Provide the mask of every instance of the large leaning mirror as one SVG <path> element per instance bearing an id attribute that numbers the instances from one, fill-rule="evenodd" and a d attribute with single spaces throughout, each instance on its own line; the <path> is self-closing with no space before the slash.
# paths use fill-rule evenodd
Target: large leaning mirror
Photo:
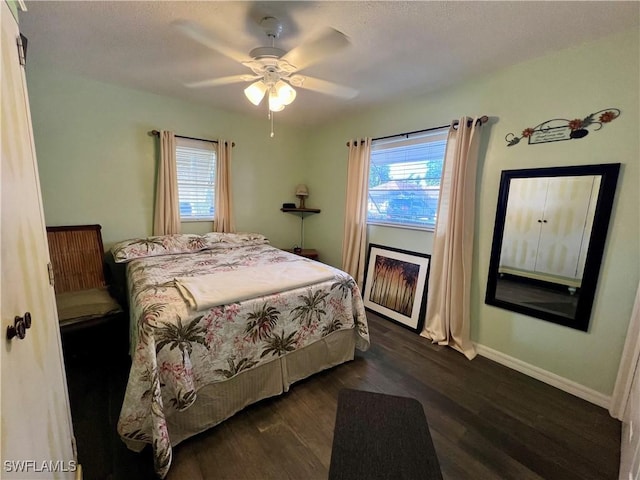
<path id="1" fill-rule="evenodd" d="M 587 332 L 611 213 L 620 164 L 592 165 L 502 171 L 485 302 L 492 305 L 577 329 Z"/>

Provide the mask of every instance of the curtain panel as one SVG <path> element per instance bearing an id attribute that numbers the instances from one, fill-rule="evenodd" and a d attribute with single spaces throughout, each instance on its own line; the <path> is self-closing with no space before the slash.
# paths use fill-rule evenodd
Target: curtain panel
<path id="1" fill-rule="evenodd" d="M 470 339 L 470 289 L 475 215 L 475 193 L 479 138 L 481 125 L 477 118 L 471 119 L 464 117 L 457 122 L 453 122 L 449 130 L 443 171 L 431 262 L 425 325 L 421 335 L 441 345 L 448 345 L 461 352 L 471 360 L 476 354 L 475 349 Z"/>
<path id="2" fill-rule="evenodd" d="M 231 179 L 230 167 L 233 142 L 220 139 L 217 144 L 216 175 L 215 198 L 214 223 L 214 230 L 217 232 L 225 232 L 230 233 L 235 232 L 235 227 L 232 212 Z"/>
<path id="3" fill-rule="evenodd" d="M 365 138 L 351 140 L 348 145 L 349 149 L 345 214 L 342 255 L 342 269 L 351 275 L 356 281 L 359 287 L 363 289 L 365 263 L 366 259 L 367 207 L 367 202 L 370 162 L 371 150 L 371 138 Z"/>
<path id="4" fill-rule="evenodd" d="M 157 177 L 153 229 L 153 235 L 163 235 L 180 233 L 180 221 L 178 188 L 176 158 L 176 149 L 175 136 L 173 132 L 162 130 L 159 135 L 160 154 Z"/>

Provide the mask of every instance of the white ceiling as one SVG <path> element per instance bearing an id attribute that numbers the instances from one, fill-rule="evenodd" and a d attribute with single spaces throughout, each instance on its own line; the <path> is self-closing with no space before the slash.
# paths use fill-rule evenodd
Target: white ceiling
<path id="1" fill-rule="evenodd" d="M 265 16 L 275 16 L 283 23 L 283 31 L 275 46 L 288 51 L 322 27 L 330 26 L 346 34 L 352 43 L 347 47 L 300 72 L 358 89 L 360 94 L 349 101 L 299 89 L 294 103 L 276 115 L 279 121 L 310 125 L 407 95 L 425 93 L 517 63 L 620 31 L 640 27 L 640 2 L 589 1 L 495 2 L 473 1 L 348 1 L 230 2 L 208 1 L 193 2 L 177 1 L 129 2 L 125 1 L 41 2 L 27 1 L 28 11 L 21 14 L 21 30 L 29 39 L 28 60 L 62 69 L 84 76 L 231 111 L 266 116 L 266 106 L 254 107 L 243 95 L 244 83 L 191 90 L 183 84 L 214 77 L 250 73 L 249 69 L 185 36 L 172 23 L 178 20 L 192 20 L 237 50 L 248 53 L 253 48 L 270 44 L 258 21 Z"/>

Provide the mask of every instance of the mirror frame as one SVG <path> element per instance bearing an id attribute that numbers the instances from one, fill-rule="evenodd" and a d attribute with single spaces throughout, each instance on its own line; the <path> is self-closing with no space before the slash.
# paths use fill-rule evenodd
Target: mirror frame
<path id="1" fill-rule="evenodd" d="M 620 167 L 620 163 L 524 169 L 502 171 L 498 198 L 485 301 L 487 304 L 580 330 L 587 331 L 589 324 L 611 214 Z M 589 243 L 575 316 L 571 319 L 558 314 L 544 311 L 496 298 L 498 271 L 502 246 L 508 199 L 511 179 L 537 177 L 580 176 L 587 175 L 602 175 Z"/>

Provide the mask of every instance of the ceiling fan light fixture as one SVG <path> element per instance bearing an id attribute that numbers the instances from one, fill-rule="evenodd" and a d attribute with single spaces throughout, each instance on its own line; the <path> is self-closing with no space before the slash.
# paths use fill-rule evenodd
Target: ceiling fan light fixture
<path id="1" fill-rule="evenodd" d="M 285 105 L 279 97 L 275 87 L 272 87 L 269 93 L 269 110 L 272 112 L 277 112 L 282 111 L 285 107 Z"/>
<path id="2" fill-rule="evenodd" d="M 275 86 L 276 93 L 279 100 L 285 106 L 290 104 L 294 101 L 296 97 L 296 93 L 295 89 L 285 82 L 279 79 Z"/>
<path id="3" fill-rule="evenodd" d="M 244 91 L 245 95 L 250 102 L 257 106 L 260 104 L 266 93 L 268 88 L 266 84 L 261 80 L 253 83 L 248 87 Z"/>

